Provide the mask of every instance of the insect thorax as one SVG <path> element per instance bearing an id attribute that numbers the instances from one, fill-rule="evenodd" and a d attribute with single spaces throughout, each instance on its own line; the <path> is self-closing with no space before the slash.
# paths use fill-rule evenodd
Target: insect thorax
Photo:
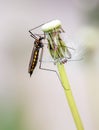
<path id="1" fill-rule="evenodd" d="M 36 49 L 39 49 L 43 47 L 44 46 L 42 41 L 40 40 L 35 40 L 34 43 L 34 47 L 35 45 Z"/>

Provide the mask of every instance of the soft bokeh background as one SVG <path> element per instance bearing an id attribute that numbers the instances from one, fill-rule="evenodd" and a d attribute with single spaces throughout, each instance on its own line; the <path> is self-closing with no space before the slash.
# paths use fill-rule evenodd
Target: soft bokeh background
<path id="1" fill-rule="evenodd" d="M 66 42 L 71 43 L 74 48 L 78 48 L 80 55 L 85 55 L 85 60 L 78 62 L 70 62 L 65 65 L 67 72 L 68 78 L 70 82 L 74 97 L 80 114 L 84 125 L 85 130 L 99 130 L 99 93 L 99 39 L 99 0 L 53 0 L 55 1 L 49 0 L 14 0 L 0 0 L 0 130 L 67 130 L 76 130 L 76 128 L 69 109 L 64 93 L 63 89 L 57 77 L 54 73 L 39 70 L 37 65 L 32 77 L 30 79 L 28 72 L 27 72 L 29 60 L 31 53 L 33 45 L 33 39 L 29 35 L 28 30 L 44 22 L 48 21 L 52 19 L 57 19 L 61 20 L 63 27 L 66 32 L 65 36 Z"/>

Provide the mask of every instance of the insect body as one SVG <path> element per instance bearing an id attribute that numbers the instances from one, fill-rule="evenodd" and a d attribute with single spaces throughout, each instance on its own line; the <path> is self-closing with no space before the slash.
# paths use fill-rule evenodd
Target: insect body
<path id="1" fill-rule="evenodd" d="M 37 37 L 34 42 L 34 46 L 32 52 L 29 64 L 28 72 L 30 75 L 31 76 L 33 72 L 33 71 L 35 68 L 37 64 L 39 52 L 40 48 L 43 48 L 44 45 L 43 44 L 42 39 L 44 39 L 44 37 L 40 37 L 40 38 L 37 39 Z M 32 36 L 32 35 L 31 34 L 31 36 Z"/>

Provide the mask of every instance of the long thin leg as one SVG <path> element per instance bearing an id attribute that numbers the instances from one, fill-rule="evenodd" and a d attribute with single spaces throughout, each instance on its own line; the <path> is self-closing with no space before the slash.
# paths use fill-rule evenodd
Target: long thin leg
<path id="1" fill-rule="evenodd" d="M 30 33 L 31 31 L 36 29 L 42 26 L 47 23 L 53 21 L 51 20 L 49 21 L 47 21 L 47 22 L 40 25 L 29 30 Z"/>
<path id="2" fill-rule="evenodd" d="M 35 36 L 37 35 L 34 35 L 31 31 L 30 33 L 31 35 L 30 36 L 34 38 L 36 40 L 39 38 Z"/>
<path id="3" fill-rule="evenodd" d="M 47 21 L 47 22 L 40 25 L 29 30 L 29 33 L 35 37 L 35 39 L 37 39 L 36 35 L 32 33 L 32 31 L 38 28 L 51 21 L 53 21 L 51 20 L 49 21 Z"/>
<path id="4" fill-rule="evenodd" d="M 38 38 L 36 36 L 31 34 L 30 36 L 33 37 L 36 41 Z"/>
<path id="5" fill-rule="evenodd" d="M 50 69 L 46 68 L 42 68 L 42 63 L 43 53 L 43 49 L 42 47 L 40 58 L 39 63 L 40 61 L 39 69 L 48 71 L 55 72 L 57 74 L 59 81 L 60 79 L 61 85 L 62 83 L 59 76 L 57 71 L 55 70 Z M 65 89 L 64 86 L 63 88 Z M 63 85 L 62 84 L 62 86 L 63 86 Z"/>
<path id="6" fill-rule="evenodd" d="M 45 33 L 44 34 L 33 34 L 32 32 L 29 31 L 31 35 L 30 36 L 33 37 L 35 40 L 38 40 L 40 37 L 43 37 L 44 40 L 46 37 Z M 41 36 L 41 35 L 44 35 L 44 36 Z M 38 37 L 37 37 L 38 36 Z M 38 37 L 39 37 L 39 38 Z"/>
<path id="7" fill-rule="evenodd" d="M 69 59 L 68 62 L 75 61 L 80 61 L 84 60 L 84 57 L 79 58 L 81 59 Z"/>
<path id="8" fill-rule="evenodd" d="M 29 30 L 30 33 L 31 31 L 36 29 L 44 25 L 45 23 L 42 24 Z"/>
<path id="9" fill-rule="evenodd" d="M 39 63 L 40 61 L 39 69 L 50 71 L 56 72 L 58 75 L 57 71 L 51 69 L 43 68 L 42 67 L 42 63 L 43 53 L 43 49 L 42 47 L 40 58 Z"/>

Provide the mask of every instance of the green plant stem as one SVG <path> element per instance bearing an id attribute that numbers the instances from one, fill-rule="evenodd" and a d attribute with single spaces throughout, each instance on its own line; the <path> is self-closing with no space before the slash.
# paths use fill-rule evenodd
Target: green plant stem
<path id="1" fill-rule="evenodd" d="M 65 44 L 61 38 L 60 35 L 60 31 L 62 32 L 63 30 L 61 26 L 61 22 L 59 20 L 55 20 L 42 26 L 42 29 L 45 33 L 47 37 L 48 43 L 48 48 L 51 55 L 55 62 L 57 59 L 57 67 L 58 69 L 61 82 L 64 89 L 64 90 L 68 103 L 73 117 L 77 130 L 84 130 L 82 122 L 80 118 L 80 116 L 78 112 L 76 104 L 74 99 L 72 93 L 69 83 L 67 76 L 65 71 L 64 64 L 61 63 L 60 60 L 67 56 L 67 57 L 71 57 L 71 56 L 68 49 L 67 48 Z M 57 47 L 57 49 L 55 49 L 55 44 Z"/>
<path id="2" fill-rule="evenodd" d="M 64 65 L 59 63 L 57 63 L 57 67 L 59 72 L 60 79 L 63 86 L 66 97 L 71 111 L 73 117 L 77 130 L 84 130 L 82 122 L 80 116 L 78 112 L 74 98 L 72 94 L 72 93 L 69 83 L 65 70 Z"/>

